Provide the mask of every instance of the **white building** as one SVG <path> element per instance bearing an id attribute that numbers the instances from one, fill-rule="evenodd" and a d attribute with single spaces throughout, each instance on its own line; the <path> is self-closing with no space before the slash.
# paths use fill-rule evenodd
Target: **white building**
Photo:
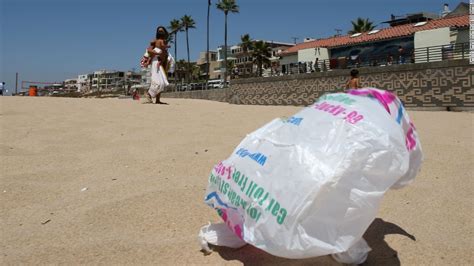
<path id="1" fill-rule="evenodd" d="M 78 92 L 82 92 L 83 93 L 87 92 L 91 90 L 91 83 L 92 75 L 88 74 L 81 74 L 83 75 L 78 75 L 77 82 L 77 86 Z"/>
<path id="2" fill-rule="evenodd" d="M 74 92 L 78 91 L 77 80 L 78 79 L 66 79 L 64 82 L 64 90 L 68 92 Z"/>
<path id="3" fill-rule="evenodd" d="M 240 45 L 233 45 L 228 48 L 227 57 L 228 61 L 231 61 L 234 66 L 234 69 L 232 69 L 232 73 L 229 71 L 228 75 L 240 76 L 241 77 L 252 76 L 256 71 L 257 66 L 253 63 L 252 50 L 244 52 Z M 267 43 L 271 50 L 271 58 L 270 56 L 271 65 L 264 69 L 264 75 L 270 75 L 270 73 L 279 69 L 279 53 L 288 48 L 294 46 L 294 44 L 287 43 L 274 41 L 254 40 L 255 41 L 263 41 Z M 215 73 L 219 73 L 219 78 L 222 78 L 222 74 L 224 73 L 225 69 L 223 61 L 224 61 L 224 46 L 220 46 L 217 50 L 217 61 L 222 63 L 214 69 Z"/>

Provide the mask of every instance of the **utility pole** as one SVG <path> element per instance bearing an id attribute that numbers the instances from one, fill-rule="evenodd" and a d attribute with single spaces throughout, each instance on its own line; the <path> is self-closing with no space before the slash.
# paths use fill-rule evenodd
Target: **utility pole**
<path id="1" fill-rule="evenodd" d="M 206 77 L 206 89 L 208 89 L 208 86 L 210 74 L 210 70 L 209 53 L 209 22 L 210 14 L 211 0 L 208 0 L 207 20 L 207 44 L 206 61 L 207 70 Z"/>
<path id="2" fill-rule="evenodd" d="M 15 95 L 17 95 L 18 81 L 18 75 L 19 77 L 18 72 L 16 72 L 16 76 L 15 91 Z"/>
<path id="3" fill-rule="evenodd" d="M 294 40 L 293 41 L 295 45 L 296 43 L 299 38 L 297 37 L 290 37 Z"/>
<path id="4" fill-rule="evenodd" d="M 336 36 L 341 36 L 342 29 L 335 29 L 336 33 L 335 37 Z"/>

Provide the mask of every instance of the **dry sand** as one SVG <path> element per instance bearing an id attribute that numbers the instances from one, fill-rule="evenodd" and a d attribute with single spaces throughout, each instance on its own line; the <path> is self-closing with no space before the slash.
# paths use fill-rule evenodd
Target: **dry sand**
<path id="1" fill-rule="evenodd" d="M 246 106 L 198 100 L 166 99 L 171 105 L 165 106 L 139 104 L 129 99 L 81 99 L 17 97 L 0 97 L 1 113 L 0 159 L 1 163 L 0 195 L 1 207 L 1 264 L 60 264 L 115 264 L 119 263 L 150 264 L 279 264 L 338 265 L 329 256 L 303 260 L 289 260 L 275 257 L 249 246 L 236 250 L 221 248 L 207 257 L 200 253 L 196 238 L 199 228 L 209 221 L 220 221 L 216 213 L 203 203 L 204 192 L 211 167 L 220 160 L 226 158 L 244 136 L 275 117 L 287 116 L 297 111 L 301 107 Z M 415 112 L 411 114 L 420 134 L 425 156 L 425 161 L 421 172 L 414 183 L 405 189 L 387 192 L 378 216 L 365 236 L 373 249 L 368 260 L 369 265 L 391 264 L 420 265 L 473 265 L 473 155 L 474 113 Z"/>

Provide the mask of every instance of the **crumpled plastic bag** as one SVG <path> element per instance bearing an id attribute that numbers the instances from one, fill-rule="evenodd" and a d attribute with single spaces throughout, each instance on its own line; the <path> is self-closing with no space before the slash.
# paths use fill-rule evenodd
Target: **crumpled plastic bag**
<path id="1" fill-rule="evenodd" d="M 207 253 L 212 252 L 208 244 L 219 246 L 224 246 L 232 248 L 239 248 L 247 244 L 246 242 L 239 238 L 229 229 L 225 223 L 219 223 L 213 224 L 209 223 L 209 224 L 201 228 L 198 236 L 198 240 L 201 246 L 201 249 Z"/>
<path id="2" fill-rule="evenodd" d="M 351 264 L 361 264 L 365 262 L 371 249 L 363 238 L 362 237 L 359 241 L 354 244 L 346 251 L 345 252 L 332 254 L 333 259 L 340 263 Z"/>
<path id="3" fill-rule="evenodd" d="M 417 133 L 400 100 L 389 92 L 371 88 L 365 88 L 344 93 L 326 94 L 312 105 L 303 109 L 290 118 L 276 119 L 245 137 L 228 158 L 215 166 L 211 172 L 204 202 L 216 210 L 230 230 L 240 239 L 273 255 L 288 258 L 306 258 L 334 254 L 334 258 L 346 263 L 359 263 L 366 259 L 369 249 L 362 236 L 375 217 L 384 194 L 389 188 L 400 188 L 412 182 L 421 165 L 422 153 Z"/>

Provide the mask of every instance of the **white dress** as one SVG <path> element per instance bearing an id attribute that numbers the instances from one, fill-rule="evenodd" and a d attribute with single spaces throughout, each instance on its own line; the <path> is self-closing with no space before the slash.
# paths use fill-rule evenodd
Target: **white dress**
<path id="1" fill-rule="evenodd" d="M 152 97 L 156 97 L 157 94 L 161 92 L 165 89 L 165 87 L 169 85 L 169 83 L 167 79 L 167 74 L 164 69 L 162 65 L 158 66 L 158 56 L 155 56 L 152 61 L 151 66 L 151 83 L 150 87 L 148 91 L 151 96 Z M 162 51 L 158 48 L 154 48 L 154 51 L 158 53 L 159 55 Z"/>

